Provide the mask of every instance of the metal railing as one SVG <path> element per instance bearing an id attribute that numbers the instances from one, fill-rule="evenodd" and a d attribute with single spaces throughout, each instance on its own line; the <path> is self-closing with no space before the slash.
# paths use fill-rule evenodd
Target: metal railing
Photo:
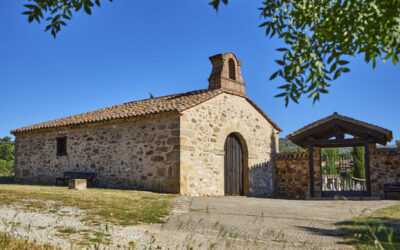
<path id="1" fill-rule="evenodd" d="M 322 191 L 366 191 L 366 179 L 362 179 L 353 177 L 348 175 L 345 176 L 341 175 L 322 175 Z"/>

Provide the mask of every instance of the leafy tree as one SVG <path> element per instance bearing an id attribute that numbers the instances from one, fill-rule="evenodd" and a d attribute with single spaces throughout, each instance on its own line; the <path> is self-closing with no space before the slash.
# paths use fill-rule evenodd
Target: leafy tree
<path id="1" fill-rule="evenodd" d="M 0 138 L 0 159 L 8 161 L 10 161 L 14 160 L 14 145 L 10 137 L 3 137 L 5 138 Z"/>
<path id="2" fill-rule="evenodd" d="M 0 159 L 0 176 L 7 176 L 12 175 L 13 171 L 14 161 L 7 161 Z"/>
<path id="3" fill-rule="evenodd" d="M 6 136 L 2 138 L 0 136 L 0 143 L 12 143 L 12 138 L 8 136 Z"/>
<path id="4" fill-rule="evenodd" d="M 353 160 L 353 176 L 357 178 L 364 179 L 365 177 L 365 167 L 364 148 L 362 147 L 354 147 L 352 152 Z"/>
<path id="5" fill-rule="evenodd" d="M 58 34 L 56 33 L 60 32 L 61 28 L 66 25 L 68 21 L 72 18 L 74 12 L 78 12 L 82 9 L 86 14 L 91 15 L 92 11 L 95 6 L 100 7 L 102 0 L 27 0 L 28 3 L 23 6 L 27 9 L 23 14 L 27 16 L 29 22 L 37 21 L 39 24 L 41 20 L 46 20 L 47 24 L 45 30 L 50 32 L 54 38 Z M 111 2 L 113 0 L 107 0 Z"/>
<path id="6" fill-rule="evenodd" d="M 14 163 L 14 144 L 11 138 L 9 137 L 0 138 L 0 176 L 3 175 L 10 175 L 12 172 L 13 167 Z"/>
<path id="7" fill-rule="evenodd" d="M 267 36 L 280 38 L 284 42 L 285 47 L 276 49 L 283 54 L 280 60 L 276 60 L 279 69 L 271 75 L 270 79 L 280 78 L 283 84 L 279 88 L 282 92 L 275 96 L 284 99 L 286 106 L 292 101 L 297 103 L 304 94 L 314 101 L 320 100 L 321 95 L 327 93 L 331 83 L 343 74 L 349 72 L 348 58 L 358 55 L 363 56 L 365 62 L 375 68 L 378 61 L 390 61 L 394 64 L 399 63 L 400 47 L 400 0 L 263 0 L 260 11 L 264 21 L 260 26 L 264 28 Z M 87 14 L 91 14 L 94 6 L 100 6 L 100 0 L 26 0 L 30 3 L 25 5 L 26 10 L 24 13 L 30 22 L 35 20 L 39 22 L 44 18 L 48 23 L 45 29 L 55 36 L 72 16 L 73 12 L 77 12 L 83 9 Z M 217 10 L 223 2 L 226 6 L 230 0 L 211 0 L 210 4 Z"/>

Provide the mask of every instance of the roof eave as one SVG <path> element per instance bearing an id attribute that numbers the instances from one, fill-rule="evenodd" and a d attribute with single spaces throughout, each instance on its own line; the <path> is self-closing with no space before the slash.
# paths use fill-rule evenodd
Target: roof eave
<path id="1" fill-rule="evenodd" d="M 9 132 L 13 135 L 17 136 L 25 134 L 35 133 L 52 130 L 57 129 L 77 128 L 82 126 L 89 125 L 98 124 L 102 124 L 111 122 L 126 121 L 137 118 L 141 118 L 148 117 L 156 115 L 171 113 L 175 113 L 179 115 L 181 113 L 177 110 L 166 110 L 164 111 L 163 111 L 151 113 L 140 115 L 123 117 L 121 118 L 112 118 L 105 120 L 101 120 L 82 122 L 77 123 L 73 124 L 69 124 L 61 126 L 52 126 L 37 128 L 35 128 L 24 130 L 24 128 L 16 129 Z"/>
<path id="2" fill-rule="evenodd" d="M 363 127 L 368 130 L 372 131 L 376 134 L 381 136 L 375 136 L 376 142 L 380 144 L 385 145 L 393 139 L 393 134 L 390 130 L 371 124 L 349 117 L 341 115 L 335 112 L 334 114 L 311 123 L 296 131 L 286 136 L 286 138 L 290 140 L 296 144 L 301 146 L 305 146 L 302 142 L 306 136 L 307 137 L 309 132 L 314 129 L 324 125 L 335 120 L 337 120 L 349 123 L 353 123 L 358 126 Z"/>

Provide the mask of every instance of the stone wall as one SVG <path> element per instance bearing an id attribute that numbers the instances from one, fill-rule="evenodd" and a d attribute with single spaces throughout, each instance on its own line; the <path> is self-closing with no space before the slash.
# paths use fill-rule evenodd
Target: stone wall
<path id="1" fill-rule="evenodd" d="M 242 143 L 247 149 L 248 155 L 247 159 L 248 178 L 245 182 L 245 190 L 246 194 L 263 196 L 272 195 L 274 188 L 274 168 L 271 160 L 274 153 L 277 149 L 278 136 L 272 125 L 244 98 L 228 94 L 222 94 L 202 104 L 183 112 L 180 123 L 181 127 L 181 193 L 187 195 L 201 196 L 206 195 L 224 195 L 224 147 L 226 138 L 233 132 L 241 138 Z"/>
<path id="2" fill-rule="evenodd" d="M 309 151 L 304 152 L 282 153 L 278 154 L 276 158 L 277 178 L 277 190 L 275 194 L 278 197 L 296 199 L 304 199 L 310 197 L 309 162 Z M 319 148 L 314 148 L 314 197 L 321 197 L 321 179 L 320 162 L 321 160 Z"/>
<path id="3" fill-rule="evenodd" d="M 370 145 L 370 168 L 371 188 L 371 192 L 373 196 L 383 197 L 383 185 L 386 183 L 400 183 L 400 147 L 390 149 L 384 148 L 376 148 L 375 145 Z"/>
<path id="4" fill-rule="evenodd" d="M 306 198 L 309 191 L 309 158 L 307 152 L 303 152 L 299 153 L 282 153 L 278 154 L 276 159 L 277 177 L 277 186 L 276 195 L 277 197 L 286 198 L 302 199 Z"/>
<path id="5" fill-rule="evenodd" d="M 314 157 L 313 155 L 314 163 L 314 197 L 319 198 L 322 196 L 322 184 L 321 165 L 321 148 L 315 147 L 314 150 Z"/>
<path id="6" fill-rule="evenodd" d="M 284 153 L 278 154 L 276 158 L 277 178 L 277 190 L 276 194 L 278 197 L 287 198 L 303 199 L 309 197 L 309 165 L 308 152 L 304 152 L 302 153 Z M 400 183 L 400 148 L 378 148 L 374 145 L 369 145 L 370 157 L 370 169 L 371 191 L 371 195 L 377 197 L 384 197 L 383 187 L 385 183 Z M 316 148 L 314 152 L 314 197 L 321 197 L 321 183 L 320 160 L 320 149 Z"/>
<path id="7" fill-rule="evenodd" d="M 76 128 L 63 128 L 34 133 L 20 134 L 16 136 L 16 162 L 15 171 L 17 180 L 24 182 L 54 184 L 56 177 L 62 177 L 64 171 L 81 171 L 96 172 L 99 186 L 107 187 L 130 188 L 178 193 L 179 189 L 179 115 L 175 113 L 156 115 L 124 121 L 87 125 Z M 67 136 L 67 156 L 56 156 L 56 137 Z"/>

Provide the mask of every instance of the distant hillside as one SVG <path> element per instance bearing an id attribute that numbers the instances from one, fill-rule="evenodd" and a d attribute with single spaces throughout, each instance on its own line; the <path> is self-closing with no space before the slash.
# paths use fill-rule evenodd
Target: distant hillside
<path id="1" fill-rule="evenodd" d="M 283 153 L 286 152 L 297 152 L 304 151 L 304 149 L 296 145 L 292 142 L 289 140 L 285 138 L 280 138 L 279 141 L 279 151 Z"/>
<path id="2" fill-rule="evenodd" d="M 290 152 L 299 152 L 304 151 L 306 150 L 298 146 L 289 140 L 285 138 L 280 138 L 279 141 L 279 149 L 281 153 Z M 336 149 L 338 149 L 340 154 L 343 154 L 350 153 L 353 151 L 353 147 L 340 147 Z M 389 146 L 385 146 L 385 148 L 395 148 L 395 146 L 393 145 L 387 145 Z M 378 145 L 378 147 L 384 147 L 379 145 Z"/>

